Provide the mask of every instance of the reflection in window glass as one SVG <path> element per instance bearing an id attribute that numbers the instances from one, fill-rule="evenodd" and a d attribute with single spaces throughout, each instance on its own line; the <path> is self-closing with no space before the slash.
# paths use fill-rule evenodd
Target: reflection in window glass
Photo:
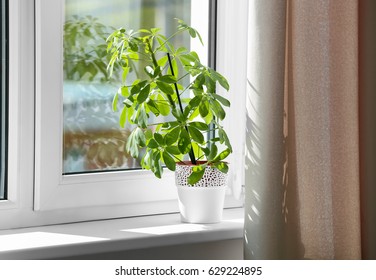
<path id="1" fill-rule="evenodd" d="M 0 85 L 1 89 L 0 106 L 0 117 L 1 115 L 0 124 L 0 200 L 6 199 L 6 174 L 7 176 L 6 167 L 6 156 L 7 136 L 6 138 L 7 130 L 7 87 L 8 73 L 7 69 L 8 61 L 7 63 L 8 51 L 8 44 L 7 40 L 8 36 L 7 1 L 1 0 L 1 6 L 0 10 L 1 16 L 1 22 L 0 26 L 1 32 L 1 76 Z"/>
<path id="2" fill-rule="evenodd" d="M 82 172 L 140 168 L 140 161 L 125 153 L 125 144 L 131 128 L 127 126 L 121 130 L 118 123 L 119 116 L 112 111 L 111 103 L 113 96 L 119 85 L 121 77 L 117 77 L 116 72 L 110 79 L 106 69 L 107 65 L 106 38 L 115 29 L 121 27 L 136 30 L 142 28 L 160 27 L 167 36 L 173 34 L 176 30 L 176 23 L 175 18 L 179 18 L 190 24 L 195 16 L 195 26 L 204 36 L 208 31 L 208 13 L 202 15 L 203 6 L 208 6 L 208 0 L 106 0 L 65 0 L 64 48 L 64 121 L 63 174 Z M 177 38 L 179 44 L 190 47 L 191 43 L 189 36 Z M 201 23 L 197 26 L 197 16 Z M 129 84 L 133 76 L 129 75 Z M 193 47 L 200 53 L 204 52 Z"/>

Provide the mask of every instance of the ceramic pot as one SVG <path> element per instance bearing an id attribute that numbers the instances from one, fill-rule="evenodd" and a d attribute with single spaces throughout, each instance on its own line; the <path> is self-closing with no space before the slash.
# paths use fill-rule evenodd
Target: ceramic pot
<path id="1" fill-rule="evenodd" d="M 222 217 L 225 196 L 227 185 L 227 175 L 215 168 L 207 167 L 202 179 L 192 186 L 188 184 L 187 179 L 192 172 L 192 164 L 185 162 L 186 164 L 179 163 L 176 167 L 175 174 L 175 180 L 178 192 L 179 206 L 182 222 L 193 223 L 217 223 L 221 221 Z"/>

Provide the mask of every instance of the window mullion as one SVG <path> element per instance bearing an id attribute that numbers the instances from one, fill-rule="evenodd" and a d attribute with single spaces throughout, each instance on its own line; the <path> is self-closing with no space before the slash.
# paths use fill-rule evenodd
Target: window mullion
<path id="1" fill-rule="evenodd" d="M 216 69 L 217 55 L 216 51 L 217 47 L 216 45 L 217 41 L 217 0 L 212 0 L 210 1 L 209 2 L 209 25 L 208 56 L 208 66 L 214 69 Z M 209 130 L 207 134 L 208 139 L 212 139 L 216 137 L 215 128 L 215 126 L 212 122 L 209 126 Z M 212 145 L 212 141 L 208 141 L 208 146 Z"/>
<path id="2" fill-rule="evenodd" d="M 7 198 L 7 144 L 8 110 L 8 46 L 8 4 L 6 0 L 1 0 L 1 35 L 1 87 L 0 110 L 1 108 L 0 133 L 1 137 L 0 142 L 0 200 L 3 200 Z"/>

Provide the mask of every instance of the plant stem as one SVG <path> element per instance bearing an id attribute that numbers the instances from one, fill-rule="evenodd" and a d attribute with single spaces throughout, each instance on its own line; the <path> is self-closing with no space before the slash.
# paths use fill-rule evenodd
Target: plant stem
<path id="1" fill-rule="evenodd" d="M 183 161 L 174 155 L 173 154 L 169 154 L 172 156 L 178 161 L 181 163 L 184 163 L 184 161 Z"/>
<path id="2" fill-rule="evenodd" d="M 178 88 L 176 83 L 174 83 L 174 86 L 175 90 L 178 100 L 179 107 L 181 111 L 181 113 L 183 113 L 183 109 L 181 100 Z M 171 58 L 169 53 L 167 53 L 169 63 L 172 76 L 176 76 L 174 74 L 173 66 L 172 68 Z"/>
<path id="3" fill-rule="evenodd" d="M 169 37 L 157 48 L 158 50 L 162 48 L 166 43 L 167 45 L 167 42 L 178 34 L 186 30 L 187 29 L 181 29 L 177 31 Z"/>
<path id="4" fill-rule="evenodd" d="M 184 111 L 183 110 L 181 99 L 180 97 L 178 88 L 176 83 L 174 83 L 175 91 L 177 96 L 180 109 L 182 114 L 183 114 Z M 189 153 L 189 156 L 192 164 L 196 165 L 196 160 L 193 148 L 191 145 L 191 149 Z M 173 66 L 172 68 L 171 58 L 169 53 L 167 53 L 169 63 L 172 76 L 176 76 L 174 74 Z M 187 126 L 185 124 L 185 128 L 189 135 L 189 131 Z"/>
<path id="5" fill-rule="evenodd" d="M 149 40 L 147 40 L 147 45 L 149 49 L 149 51 L 151 55 L 152 61 L 155 68 L 159 67 L 157 60 L 156 60 L 154 52 L 152 48 Z M 171 96 L 167 94 L 167 97 L 170 104 L 173 109 L 177 108 L 176 107 L 174 102 Z M 163 75 L 160 72 L 159 76 Z"/>

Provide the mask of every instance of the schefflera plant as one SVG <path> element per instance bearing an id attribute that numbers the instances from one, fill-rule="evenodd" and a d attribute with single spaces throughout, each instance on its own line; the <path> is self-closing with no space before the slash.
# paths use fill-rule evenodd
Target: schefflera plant
<path id="1" fill-rule="evenodd" d="M 188 178 L 188 182 L 191 186 L 201 179 L 207 166 L 217 169 L 224 173 L 228 173 L 228 165 L 224 160 L 233 151 L 228 137 L 220 122 L 225 118 L 226 114 L 223 106 L 230 106 L 229 100 L 215 92 L 218 84 L 228 92 L 229 85 L 225 77 L 213 69 L 202 64 L 197 53 L 189 50 L 183 46 L 175 47 L 170 40 L 182 33 L 188 33 L 193 38 L 199 39 L 202 43 L 201 37 L 197 30 L 187 25 L 184 21 L 177 19 L 177 31 L 169 37 L 162 35 L 159 28 L 143 29 L 136 31 L 128 30 L 121 28 L 113 32 L 107 39 L 107 50 L 111 55 L 111 59 L 108 65 L 108 69 L 111 75 L 116 64 L 120 64 L 122 68 L 122 84 L 113 99 L 113 110 L 117 110 L 119 99 L 123 104 L 119 122 L 121 127 L 125 126 L 126 122 L 135 125 L 127 140 L 126 149 L 131 156 L 136 158 L 140 156 L 140 148 L 146 148 L 141 160 L 142 168 L 150 170 L 154 173 L 156 177 L 161 178 L 164 164 L 170 170 L 175 171 L 177 161 L 186 164 L 183 160 L 188 155 L 192 165 L 192 173 Z M 172 116 L 156 124 L 150 122 L 152 114 L 156 117 L 161 116 Z M 137 78 L 131 84 L 127 84 L 127 77 L 130 72 L 135 72 Z M 205 136 L 210 131 L 215 131 L 215 137 L 207 140 Z M 182 82 L 186 77 L 190 77 L 187 86 L 183 86 Z M 190 97 L 184 99 L 182 95 L 188 92 Z"/>

